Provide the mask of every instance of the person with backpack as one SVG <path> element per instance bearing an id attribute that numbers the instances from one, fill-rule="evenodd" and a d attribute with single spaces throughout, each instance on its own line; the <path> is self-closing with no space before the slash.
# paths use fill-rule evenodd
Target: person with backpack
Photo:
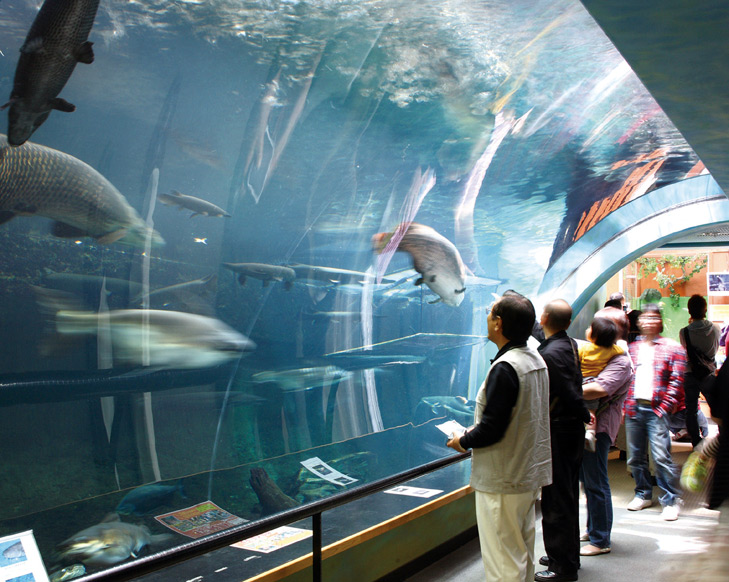
<path id="1" fill-rule="evenodd" d="M 678 332 L 681 345 L 686 349 L 687 356 L 687 364 L 684 379 L 684 386 L 686 417 L 686 428 L 691 439 L 692 446 L 696 447 L 702 439 L 699 428 L 697 416 L 699 395 L 702 383 L 707 376 L 716 374 L 715 356 L 718 350 L 721 333 L 720 327 L 706 319 L 707 307 L 707 300 L 699 294 L 694 294 L 688 299 L 689 325 Z"/>

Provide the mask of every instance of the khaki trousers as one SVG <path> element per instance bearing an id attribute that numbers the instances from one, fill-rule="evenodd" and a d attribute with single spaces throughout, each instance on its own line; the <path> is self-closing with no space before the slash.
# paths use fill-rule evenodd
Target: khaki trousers
<path id="1" fill-rule="evenodd" d="M 520 494 L 498 494 L 475 491 L 477 522 L 482 556 L 487 582 L 533 582 L 535 573 L 534 562 L 535 527 L 535 503 L 539 494 L 538 490 Z"/>

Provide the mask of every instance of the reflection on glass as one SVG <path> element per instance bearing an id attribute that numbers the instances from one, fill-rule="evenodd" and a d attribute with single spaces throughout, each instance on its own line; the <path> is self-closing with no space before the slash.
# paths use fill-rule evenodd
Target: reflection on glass
<path id="1" fill-rule="evenodd" d="M 2 446 L 5 478 L 1 482 L 0 534 L 33 529 L 49 571 L 75 566 L 93 571 L 187 541 L 154 517 L 208 511 L 207 516 L 253 521 L 450 454 L 434 424 L 450 418 L 469 425 L 473 396 L 487 369 L 486 309 L 506 288 L 535 295 L 546 274 L 575 243 L 619 209 L 659 188 L 703 172 L 698 159 L 578 2 L 529 0 L 515 2 L 305 1 L 136 2 L 72 0 L 79 22 L 95 12 L 92 29 L 76 28 L 56 46 L 84 44 L 83 56 L 52 88 L 22 81 L 58 64 L 38 57 L 37 1 L 19 0 L 4 15 L 4 58 L 0 59 L 0 91 L 10 98 L 7 136 L 0 139 L 0 235 L 3 259 Z M 15 136 L 23 106 L 34 130 L 23 146 Z M 336 472 L 336 482 L 305 468 L 314 457 Z M 122 539 L 114 552 L 104 549 L 105 541 Z"/>

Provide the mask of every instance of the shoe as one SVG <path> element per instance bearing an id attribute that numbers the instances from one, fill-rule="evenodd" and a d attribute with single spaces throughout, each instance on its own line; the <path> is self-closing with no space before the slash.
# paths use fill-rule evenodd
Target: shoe
<path id="1" fill-rule="evenodd" d="M 545 566 L 549 566 L 549 559 L 547 555 L 540 557 L 539 562 L 540 565 Z"/>
<path id="2" fill-rule="evenodd" d="M 609 547 L 601 548 L 593 545 L 589 544 L 584 546 L 580 549 L 580 556 L 593 556 L 610 553 L 612 549 Z"/>
<path id="3" fill-rule="evenodd" d="M 580 536 L 579 541 L 582 542 L 588 541 L 590 540 L 589 533 L 587 532 L 583 532 Z"/>
<path id="4" fill-rule="evenodd" d="M 632 511 L 638 511 L 652 506 L 653 504 L 652 499 L 644 499 L 637 496 L 627 505 L 627 510 Z"/>
<path id="5" fill-rule="evenodd" d="M 663 520 L 668 521 L 674 521 L 678 519 L 678 505 L 672 505 L 668 506 L 664 506 L 661 516 Z"/>
<path id="6" fill-rule="evenodd" d="M 561 582 L 563 581 L 568 582 L 577 581 L 578 579 L 577 575 L 571 575 L 561 574 L 548 570 L 536 573 L 534 578 L 536 582 L 545 582 L 549 581 L 554 582 Z"/>

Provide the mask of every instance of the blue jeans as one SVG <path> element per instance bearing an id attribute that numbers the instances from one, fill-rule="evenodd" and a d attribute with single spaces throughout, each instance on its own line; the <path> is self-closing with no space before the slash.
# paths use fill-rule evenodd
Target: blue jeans
<path id="1" fill-rule="evenodd" d="M 580 478 L 584 486 L 587 502 L 587 529 L 591 544 L 600 548 L 606 548 L 611 546 L 611 533 L 613 518 L 613 507 L 607 467 L 608 455 L 611 444 L 611 440 L 608 434 L 602 432 L 596 434 L 596 448 L 595 453 L 585 450 L 580 473 Z"/>
<path id="2" fill-rule="evenodd" d="M 634 417 L 625 416 L 626 433 L 628 448 L 628 466 L 636 483 L 635 492 L 636 496 L 646 500 L 651 500 L 653 487 L 649 467 L 647 450 L 649 445 L 655 468 L 657 485 L 665 492 L 659 499 L 662 506 L 669 506 L 674 505 L 680 496 L 676 469 L 672 462 L 670 452 L 671 442 L 667 416 L 659 417 L 650 406 L 638 405 Z"/>

